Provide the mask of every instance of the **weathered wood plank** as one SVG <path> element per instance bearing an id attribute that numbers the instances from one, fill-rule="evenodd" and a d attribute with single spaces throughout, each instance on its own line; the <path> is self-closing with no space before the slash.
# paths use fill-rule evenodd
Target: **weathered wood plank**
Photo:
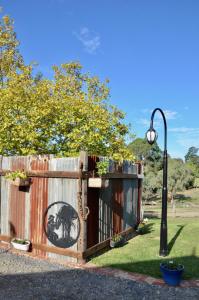
<path id="1" fill-rule="evenodd" d="M 81 173 L 74 171 L 76 172 L 70 171 L 41 171 L 37 170 L 39 171 L 26 171 L 28 177 L 35 177 L 52 178 L 67 178 L 76 179 L 80 178 L 81 174 Z M 6 173 L 10 172 L 10 170 L 0 170 L 0 175 L 2 176 L 6 175 Z M 83 175 L 86 176 L 86 175 L 87 174 Z"/>
<path id="2" fill-rule="evenodd" d="M 68 256 L 80 259 L 84 258 L 82 253 L 78 251 L 74 251 L 70 249 L 67 249 L 55 247 L 44 244 L 42 244 L 32 243 L 31 246 L 34 251 L 34 249 L 42 251 L 47 252 L 53 253 L 61 255 Z M 0 239 L 1 241 L 10 242 L 12 238 L 10 236 L 4 235 L 0 235 Z"/>
<path id="3" fill-rule="evenodd" d="M 5 235 L 0 235 L 0 240 L 5 242 L 9 242 L 10 244 L 10 242 L 12 238 L 12 237 Z"/>
<path id="4" fill-rule="evenodd" d="M 101 250 L 109 246 L 110 242 L 110 238 L 109 238 L 104 241 L 97 244 L 87 249 L 83 252 L 83 258 L 85 259 L 96 253 Z M 129 237 L 127 236 L 133 233 L 135 233 L 135 237 L 137 235 L 135 229 L 133 228 L 129 228 L 119 233 L 120 235 L 124 237 Z"/>
<path id="5" fill-rule="evenodd" d="M 74 171 L 26 171 L 28 177 L 34 177 L 53 178 L 68 178 L 75 179 L 82 178 L 84 179 L 93 178 L 93 173 L 84 171 L 82 172 Z M 102 176 L 103 179 L 132 179 L 143 178 L 142 175 L 133 174 L 117 173 L 108 173 Z M 0 170 L 0 176 L 4 176 L 9 172 L 12 170 Z"/>
<path id="6" fill-rule="evenodd" d="M 80 202 L 78 204 L 78 212 L 80 216 L 80 235 L 78 243 L 78 249 L 82 252 L 84 252 L 87 246 L 87 220 L 84 218 L 85 216 L 87 205 L 87 189 L 88 183 L 87 179 L 82 179 L 84 180 L 79 180 L 79 189 L 81 189 L 77 192 L 81 192 L 81 197 L 76 201 Z M 82 151 L 81 153 L 80 151 L 80 172 L 84 172 L 88 170 L 88 155 L 86 152 Z M 83 257 L 82 257 L 77 261 L 83 263 L 86 261 L 83 261 Z"/>
<path id="7" fill-rule="evenodd" d="M 55 247 L 44 244 L 37 244 L 33 243 L 32 245 L 32 249 L 42 250 L 43 251 L 57 254 L 61 255 L 68 256 L 80 259 L 84 258 L 83 257 L 82 253 L 78 251 L 74 251 L 69 249 Z"/>

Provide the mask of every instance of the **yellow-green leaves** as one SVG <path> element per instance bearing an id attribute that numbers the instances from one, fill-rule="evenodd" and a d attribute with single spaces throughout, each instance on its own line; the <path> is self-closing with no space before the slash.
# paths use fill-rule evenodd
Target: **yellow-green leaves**
<path id="1" fill-rule="evenodd" d="M 98 77 L 93 77 L 82 72 L 82 66 L 77 62 L 65 63 L 59 67 L 54 65 L 54 80 L 43 79 L 40 75 L 39 79 L 35 78 L 32 73 L 32 66 L 24 66 L 22 58 L 17 50 L 18 42 L 15 35 L 10 18 L 6 16 L 0 24 L 0 76 L 2 85 L 0 91 L 0 153 L 4 155 L 13 155 L 44 154 L 48 153 L 55 154 L 59 156 L 73 155 L 81 150 L 85 150 L 92 154 L 106 156 L 119 160 L 133 158 L 131 153 L 127 148 L 125 144 L 125 138 L 129 131 L 129 127 L 123 123 L 124 114 L 115 107 L 109 104 L 109 89 L 107 85 L 107 81 L 101 83 Z"/>

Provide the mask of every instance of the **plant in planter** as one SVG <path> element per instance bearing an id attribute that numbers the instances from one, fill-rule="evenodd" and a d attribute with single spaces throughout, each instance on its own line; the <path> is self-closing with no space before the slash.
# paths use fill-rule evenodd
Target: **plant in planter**
<path id="1" fill-rule="evenodd" d="M 25 239 L 15 238 L 13 239 L 12 239 L 11 243 L 15 249 L 21 250 L 24 251 L 28 251 L 30 246 L 30 241 Z"/>
<path id="2" fill-rule="evenodd" d="M 124 244 L 124 240 L 123 236 L 119 234 L 116 234 L 112 236 L 110 240 L 110 246 L 111 248 L 115 248 L 123 245 Z"/>
<path id="3" fill-rule="evenodd" d="M 97 162 L 96 164 L 97 168 L 97 174 L 100 176 L 96 178 L 89 178 L 89 182 L 88 183 L 89 187 L 99 188 L 104 187 L 105 187 L 105 180 L 101 177 L 106 174 L 108 169 L 109 164 L 109 160 L 105 159 L 105 160 Z"/>
<path id="4" fill-rule="evenodd" d="M 109 160 L 105 159 L 105 160 L 97 162 L 96 164 L 97 168 L 97 173 L 100 177 L 106 174 L 109 166 Z"/>
<path id="5" fill-rule="evenodd" d="M 136 232 L 140 234 L 144 234 L 146 229 L 146 224 L 148 223 L 148 219 L 146 218 L 141 221 L 140 222 L 137 227 Z"/>
<path id="6" fill-rule="evenodd" d="M 30 184 L 30 178 L 28 178 L 26 173 L 24 171 L 20 171 L 19 170 L 11 172 L 10 172 L 5 175 L 5 178 L 9 180 L 13 185 L 20 186 L 29 186 Z"/>
<path id="7" fill-rule="evenodd" d="M 160 270 L 163 276 L 164 281 L 169 285 L 174 286 L 178 286 L 180 283 L 182 278 L 183 270 L 184 272 L 184 267 L 182 264 L 178 264 L 172 261 L 168 261 L 170 262 L 162 262 L 160 265 Z"/>

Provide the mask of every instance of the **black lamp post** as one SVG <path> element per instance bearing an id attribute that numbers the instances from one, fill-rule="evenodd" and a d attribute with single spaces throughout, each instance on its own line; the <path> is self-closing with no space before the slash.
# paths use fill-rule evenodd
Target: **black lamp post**
<path id="1" fill-rule="evenodd" d="M 146 136 L 148 143 L 152 145 L 156 140 L 157 138 L 157 134 L 153 127 L 153 121 L 156 111 L 160 112 L 163 118 L 164 124 L 164 145 L 163 164 L 163 179 L 162 200 L 162 210 L 161 219 L 160 240 L 160 250 L 159 252 L 160 256 L 167 256 L 168 252 L 167 245 L 167 173 L 168 169 L 167 152 L 167 125 L 165 116 L 163 112 L 160 108 L 156 108 L 152 113 L 151 118 L 150 127 L 146 134 Z"/>

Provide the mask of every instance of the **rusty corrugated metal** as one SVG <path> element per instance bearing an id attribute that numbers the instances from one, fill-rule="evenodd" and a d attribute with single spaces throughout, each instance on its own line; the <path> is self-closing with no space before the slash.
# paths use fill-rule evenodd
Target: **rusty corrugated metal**
<path id="1" fill-rule="evenodd" d="M 134 226 L 137 224 L 138 210 L 138 181 L 136 178 L 131 180 L 127 179 L 113 179 L 108 181 L 105 189 L 100 189 L 99 206 L 99 240 L 100 242 L 105 240 L 115 233 L 116 233 Z M 113 173 L 120 172 L 130 174 L 137 174 L 138 170 L 137 165 L 132 163 L 128 161 L 124 161 L 123 164 L 118 167 L 115 161 L 109 160 L 109 172 Z"/>
<path id="2" fill-rule="evenodd" d="M 137 223 L 137 199 L 134 198 L 137 197 L 136 188 L 137 190 L 137 179 L 133 179 L 131 180 L 123 180 L 123 190 L 124 200 L 123 219 L 123 230 L 127 229 L 136 225 Z M 123 173 L 132 174 L 137 174 L 137 165 L 132 163 L 126 160 L 123 164 Z"/>
<path id="3" fill-rule="evenodd" d="M 123 207 L 124 203 L 123 190 L 123 180 L 119 179 L 116 179 L 112 180 L 112 199 L 113 219 L 113 235 L 122 231 L 123 223 Z M 116 163 L 115 164 L 114 172 L 117 173 L 122 173 L 123 169 L 123 166 Z"/>
<path id="4" fill-rule="evenodd" d="M 78 212 L 77 198 L 78 184 L 78 180 L 74 179 L 50 178 L 48 184 L 48 206 L 56 202 L 61 201 L 65 202 L 73 207 Z M 49 162 L 49 171 L 79 171 L 79 157 L 74 158 L 52 158 Z M 58 258 L 59 260 L 63 259 L 65 261 L 76 262 L 75 258 L 58 255 L 59 254 L 48 253 L 48 256 L 52 258 Z M 77 251 L 77 243 L 76 243 L 69 248 L 76 251 Z M 56 211 L 54 211 L 52 206 L 51 213 L 56 214 Z M 47 240 L 47 244 L 52 246 L 51 242 Z M 74 228 L 75 231 L 78 228 Z M 73 232 L 74 235 L 77 232 Z"/>
<path id="5" fill-rule="evenodd" d="M 107 239 L 111 236 L 113 231 L 112 216 L 112 181 L 107 179 L 106 188 L 100 190 L 99 203 L 99 242 L 101 242 Z"/>
<path id="6" fill-rule="evenodd" d="M 32 243 L 41 244 L 46 244 L 47 239 L 44 232 L 43 227 L 43 217 L 46 209 L 48 205 L 48 178 L 34 178 L 36 177 L 32 178 L 31 193 L 30 201 L 31 201 L 30 224 L 30 238 Z M 37 157 L 32 157 L 31 164 L 31 170 L 48 170 L 48 156 L 41 156 Z M 34 250 L 36 255 L 45 256 L 46 256 L 46 252 L 39 250 Z"/>
<path id="7" fill-rule="evenodd" d="M 123 203 L 124 199 L 123 196 L 123 187 L 122 180 L 120 179 L 114 179 L 116 180 L 112 180 L 112 198 L 113 216 L 113 235 L 122 231 L 123 219 Z"/>
<path id="8" fill-rule="evenodd" d="M 78 179 L 62 178 L 40 178 L 36 177 L 32 178 L 32 183 L 29 190 L 21 190 L 17 187 L 11 186 L 4 176 L 1 176 L 1 234 L 9 236 L 12 234 L 22 238 L 26 238 L 30 239 L 32 243 L 39 245 L 45 244 L 52 246 L 51 242 L 45 236 L 43 225 L 43 217 L 46 210 L 52 203 L 60 201 L 68 203 L 79 215 L 84 234 L 78 241 L 69 246 L 72 251 L 81 251 L 86 244 L 89 247 L 99 242 L 103 241 L 112 235 L 130 227 L 134 226 L 139 219 L 140 212 L 141 190 L 141 179 L 136 178 L 130 179 L 114 179 L 106 180 L 106 187 L 102 189 L 88 188 L 86 179 L 84 179 L 84 189 L 86 200 L 85 205 L 88 205 L 90 209 L 90 214 L 87 221 L 87 238 L 86 235 L 86 221 L 82 221 L 80 208 L 77 195 L 79 187 L 79 183 Z M 3 157 L 2 162 L 2 169 L 11 170 L 21 169 L 38 171 L 78 171 L 80 166 L 80 158 L 54 158 L 51 156 L 29 156 L 25 157 Z M 114 173 L 121 173 L 136 174 L 143 171 L 140 166 L 126 162 L 119 166 L 115 162 L 111 160 L 109 162 L 109 172 Z M 34 250 L 35 254 L 57 258 L 75 262 L 76 258 L 70 258 L 56 254 L 47 254 L 42 247 L 41 250 Z M 89 157 L 89 171 L 96 172 L 96 161 L 100 160 L 96 157 Z M 77 229 L 74 224 L 70 235 L 77 234 Z M 52 206 L 51 213 L 56 216 L 57 210 Z M 55 230 L 61 230 L 61 227 Z"/>
<path id="9" fill-rule="evenodd" d="M 12 236 L 16 236 L 20 238 L 24 238 L 25 232 L 25 197 L 27 190 L 28 189 L 21 189 L 18 187 L 11 184 L 10 187 L 10 209 L 9 213 L 10 213 L 9 217 L 10 235 Z M 12 171 L 20 170 L 20 171 L 28 169 L 27 168 L 27 157 L 10 157 L 11 162 L 10 165 Z"/>

